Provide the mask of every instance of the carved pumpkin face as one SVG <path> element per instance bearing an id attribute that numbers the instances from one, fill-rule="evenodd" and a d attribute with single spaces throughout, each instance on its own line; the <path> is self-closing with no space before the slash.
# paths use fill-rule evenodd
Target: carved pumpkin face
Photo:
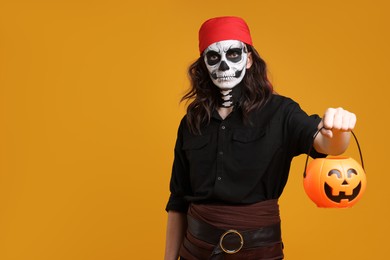
<path id="1" fill-rule="evenodd" d="M 365 173 L 360 164 L 351 158 L 338 156 L 339 157 L 329 157 L 320 159 L 316 159 L 310 162 L 307 168 L 306 175 L 304 179 L 304 187 L 307 194 L 312 201 L 316 203 L 318 207 L 331 207 L 338 208 L 351 207 L 360 199 L 366 188 L 366 178 Z"/>

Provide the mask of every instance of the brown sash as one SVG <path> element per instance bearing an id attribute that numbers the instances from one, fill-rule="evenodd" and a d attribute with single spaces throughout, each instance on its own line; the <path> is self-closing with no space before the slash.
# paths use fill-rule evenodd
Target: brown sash
<path id="1" fill-rule="evenodd" d="M 276 200 L 269 200 L 249 205 L 238 205 L 234 206 L 230 205 L 201 204 L 201 205 L 192 204 L 188 210 L 189 222 L 189 227 L 183 244 L 180 251 L 180 255 L 187 260 L 216 259 L 254 259 L 258 260 L 263 259 L 283 259 L 283 247 L 280 236 L 280 222 L 278 201 Z M 236 253 L 231 254 L 222 252 L 218 242 L 219 232 L 223 232 L 231 229 L 238 230 L 240 234 L 244 234 L 244 247 Z M 265 237 L 264 241 L 256 239 L 260 237 Z M 248 248 L 248 245 L 258 245 L 255 247 Z M 254 236 L 247 236 L 247 234 L 257 234 Z M 268 236 L 270 231 L 273 236 Z M 258 241 L 252 241 L 253 238 Z"/>

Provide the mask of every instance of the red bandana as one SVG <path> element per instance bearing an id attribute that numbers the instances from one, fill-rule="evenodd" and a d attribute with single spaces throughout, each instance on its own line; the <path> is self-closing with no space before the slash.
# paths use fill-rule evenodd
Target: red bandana
<path id="1" fill-rule="evenodd" d="M 204 22 L 201 27 L 199 31 L 199 48 L 200 54 L 210 45 L 216 42 L 227 40 L 238 40 L 247 44 L 252 45 L 252 40 L 250 34 L 249 28 L 246 23 L 242 18 L 229 16 L 221 17 L 212 18 Z"/>

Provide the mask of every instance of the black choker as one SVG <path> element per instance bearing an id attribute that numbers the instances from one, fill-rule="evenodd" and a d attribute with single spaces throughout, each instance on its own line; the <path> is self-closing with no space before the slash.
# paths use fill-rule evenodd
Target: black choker
<path id="1" fill-rule="evenodd" d="M 233 106 L 240 100 L 241 96 L 241 87 L 242 86 L 238 85 L 234 87 L 234 88 L 226 90 L 220 90 L 221 97 L 219 106 L 221 107 L 228 108 Z"/>

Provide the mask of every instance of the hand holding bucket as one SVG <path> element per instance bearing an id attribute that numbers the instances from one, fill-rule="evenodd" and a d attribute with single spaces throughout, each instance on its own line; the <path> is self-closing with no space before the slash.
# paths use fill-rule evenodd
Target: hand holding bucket
<path id="1" fill-rule="evenodd" d="M 308 165 L 308 158 L 312 148 L 312 145 L 310 148 L 306 159 L 303 182 L 305 191 L 308 196 L 318 207 L 329 208 L 346 208 L 351 207 L 359 201 L 366 189 L 366 174 L 365 174 L 362 154 L 359 143 L 355 134 L 351 131 L 358 147 L 361 161 L 361 165 L 352 158 L 345 156 L 330 156 L 323 158 L 314 159 Z M 321 130 L 320 128 L 313 137 L 313 141 Z"/>

